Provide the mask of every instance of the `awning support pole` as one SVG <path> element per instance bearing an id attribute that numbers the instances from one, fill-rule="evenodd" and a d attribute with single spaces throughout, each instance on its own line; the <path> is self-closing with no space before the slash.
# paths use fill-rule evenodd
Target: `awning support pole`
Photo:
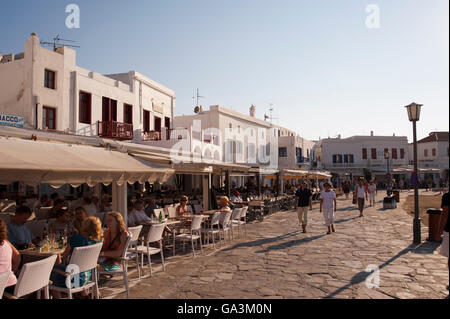
<path id="1" fill-rule="evenodd" d="M 113 210 L 121 213 L 124 219 L 125 223 L 125 225 L 128 225 L 127 217 L 128 213 L 127 200 L 127 182 L 125 182 L 120 186 L 116 183 L 118 182 L 113 182 L 112 187 L 112 206 Z"/>

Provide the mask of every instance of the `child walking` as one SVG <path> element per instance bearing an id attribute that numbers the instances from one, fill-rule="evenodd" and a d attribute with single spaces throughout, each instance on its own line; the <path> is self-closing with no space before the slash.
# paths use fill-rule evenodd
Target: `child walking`
<path id="1" fill-rule="evenodd" d="M 325 225 L 329 228 L 327 234 L 330 234 L 331 232 L 335 232 L 334 223 L 334 214 L 336 211 L 337 206 L 336 201 L 336 194 L 331 188 L 330 184 L 328 182 L 324 184 L 324 189 L 320 196 L 320 212 L 323 212 L 325 221 Z"/>

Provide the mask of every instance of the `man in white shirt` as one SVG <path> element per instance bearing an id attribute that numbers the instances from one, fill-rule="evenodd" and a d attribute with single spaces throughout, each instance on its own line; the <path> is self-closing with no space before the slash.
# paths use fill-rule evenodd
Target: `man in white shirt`
<path id="1" fill-rule="evenodd" d="M 372 179 L 368 187 L 369 191 L 370 206 L 374 206 L 375 204 L 375 199 L 377 191 L 377 189 L 376 185 Z"/>
<path id="2" fill-rule="evenodd" d="M 137 200 L 134 206 L 133 210 L 130 213 L 128 217 L 128 226 L 132 227 L 144 224 L 151 221 L 151 220 L 146 214 L 144 210 L 144 204 L 141 200 Z"/>
<path id="3" fill-rule="evenodd" d="M 331 232 L 335 232 L 334 223 L 335 213 L 337 208 L 336 197 L 335 192 L 331 188 L 331 186 L 327 181 L 324 185 L 324 190 L 320 196 L 320 212 L 324 211 L 323 212 L 325 221 L 325 225 L 329 228 L 327 234 L 330 234 Z"/>
<path id="4" fill-rule="evenodd" d="M 87 197 L 83 199 L 83 206 L 82 206 L 86 211 L 89 217 L 90 216 L 94 216 L 98 213 L 98 209 L 96 205 L 94 204 L 90 198 Z"/>

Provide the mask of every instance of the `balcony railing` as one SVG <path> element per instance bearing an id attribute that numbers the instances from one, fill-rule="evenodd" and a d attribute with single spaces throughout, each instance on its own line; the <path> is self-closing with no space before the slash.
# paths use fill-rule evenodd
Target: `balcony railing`
<path id="1" fill-rule="evenodd" d="M 145 141 L 160 141 L 161 139 L 161 132 L 159 131 L 150 131 L 146 132 L 142 132 L 142 140 Z"/>
<path id="2" fill-rule="evenodd" d="M 107 138 L 111 138 L 123 140 L 129 140 L 133 139 L 133 124 L 122 123 L 113 121 L 106 121 L 100 122 L 99 120 L 98 125 L 98 136 Z"/>

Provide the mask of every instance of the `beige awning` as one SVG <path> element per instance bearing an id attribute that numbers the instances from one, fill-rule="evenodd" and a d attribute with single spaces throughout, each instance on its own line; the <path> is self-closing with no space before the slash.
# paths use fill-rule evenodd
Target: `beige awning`
<path id="1" fill-rule="evenodd" d="M 284 169 L 282 170 L 282 174 L 283 176 L 298 177 L 305 177 L 308 175 L 308 171 L 303 170 L 291 169 Z"/>
<path id="2" fill-rule="evenodd" d="M 47 183 L 58 188 L 66 183 L 75 187 L 85 183 L 91 186 L 101 183 L 108 184 L 115 181 L 120 185 L 124 183 L 165 181 L 174 173 L 173 169 L 130 156 L 126 153 L 110 150 L 100 147 L 28 140 L 0 137 L 0 147 L 1 151 L 0 162 L 0 183 L 10 183 L 16 181 L 21 181 L 30 185 L 36 185 L 42 183 Z"/>

